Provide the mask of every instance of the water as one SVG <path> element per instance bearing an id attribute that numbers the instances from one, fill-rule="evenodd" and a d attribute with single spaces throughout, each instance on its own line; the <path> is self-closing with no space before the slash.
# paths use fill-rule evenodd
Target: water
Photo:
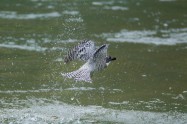
<path id="1" fill-rule="evenodd" d="M 0 5 L 0 88 L 0 123 L 103 123 L 164 123 L 168 124 L 173 123 L 187 123 L 187 28 L 187 14 L 186 1 L 170 0 L 160 0 L 150 1 L 146 0 L 136 1 L 119 0 L 99 1 L 94 0 L 90 1 L 74 0 L 70 1 L 60 0 L 37 0 L 13 1 L 1 0 Z M 78 82 L 63 79 L 60 73 L 75 70 L 84 63 L 78 62 L 73 62 L 68 65 L 63 64 L 63 57 L 67 49 L 84 39 L 90 39 L 95 41 L 98 46 L 104 43 L 109 43 L 109 53 L 117 58 L 117 61 L 111 63 L 109 67 L 102 72 L 96 73 L 92 76 L 93 83 Z"/>

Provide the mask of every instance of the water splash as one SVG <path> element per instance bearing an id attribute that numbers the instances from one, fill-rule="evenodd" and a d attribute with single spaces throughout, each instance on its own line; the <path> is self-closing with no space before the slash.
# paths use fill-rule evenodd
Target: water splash
<path id="1" fill-rule="evenodd" d="M 51 104 L 44 106 L 38 106 L 36 105 L 29 108 L 19 109 L 5 109 L 2 111 L 0 116 L 1 118 L 0 122 L 3 123 L 28 123 L 32 124 L 37 123 L 92 123 L 97 122 L 104 123 L 125 123 L 132 124 L 137 123 L 142 124 L 159 123 L 163 123 L 167 124 L 174 123 L 182 124 L 187 122 L 187 114 L 183 113 L 175 112 L 166 112 L 162 113 L 158 112 L 145 112 L 141 111 L 125 110 L 118 110 L 108 109 L 98 106 L 85 106 L 87 107 L 79 106 L 75 106 L 71 105 L 54 103 L 53 105 Z"/>

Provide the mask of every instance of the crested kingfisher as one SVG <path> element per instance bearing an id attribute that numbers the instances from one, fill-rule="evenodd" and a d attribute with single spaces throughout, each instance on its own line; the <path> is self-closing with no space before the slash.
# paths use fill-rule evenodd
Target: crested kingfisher
<path id="1" fill-rule="evenodd" d="M 95 44 L 93 41 L 89 40 L 85 40 L 75 46 L 71 49 L 70 49 L 64 58 L 64 62 L 67 63 L 68 63 L 71 61 L 78 59 L 86 62 L 85 63 L 84 65 L 83 65 L 77 70 L 71 72 L 65 73 L 61 73 L 62 75 L 63 76 L 67 78 L 71 78 L 75 80 L 75 81 L 79 81 L 92 82 L 92 80 L 90 76 L 90 74 L 96 71 L 100 71 L 107 67 L 111 61 L 116 60 L 116 58 L 111 56 L 107 55 L 107 50 L 109 46 L 109 44 L 104 44 L 100 46 L 100 47 L 96 49 Z"/>

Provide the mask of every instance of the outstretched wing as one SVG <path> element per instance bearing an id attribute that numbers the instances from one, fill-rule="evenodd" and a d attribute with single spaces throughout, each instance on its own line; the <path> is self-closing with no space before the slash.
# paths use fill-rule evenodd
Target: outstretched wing
<path id="1" fill-rule="evenodd" d="M 93 57 L 93 54 L 95 50 L 95 45 L 93 41 L 89 40 L 84 40 L 84 41 L 80 43 L 76 46 L 73 47 L 75 48 L 70 49 L 67 54 L 64 58 L 64 62 L 67 63 L 73 60 L 78 59 L 85 61 L 87 61 L 92 55 Z"/>
<path id="2" fill-rule="evenodd" d="M 91 58 L 91 62 L 95 63 L 95 70 L 98 71 L 99 71 L 105 68 L 106 67 L 106 63 L 107 51 L 109 45 L 107 44 L 105 44 L 103 45 L 95 51 L 94 56 L 93 54 L 93 58 Z"/>
<path id="3" fill-rule="evenodd" d="M 75 80 L 76 81 L 82 81 L 91 83 L 92 81 L 90 77 L 90 75 L 91 71 L 90 71 L 89 67 L 84 67 L 84 64 L 82 67 L 77 70 L 67 73 L 61 73 L 62 75 L 63 76 L 67 78 L 71 78 Z"/>

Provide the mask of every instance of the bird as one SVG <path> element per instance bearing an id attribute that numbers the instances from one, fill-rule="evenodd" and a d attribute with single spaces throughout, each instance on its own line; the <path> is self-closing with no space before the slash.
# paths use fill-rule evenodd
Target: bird
<path id="1" fill-rule="evenodd" d="M 66 64 L 72 61 L 77 59 L 80 60 L 85 61 L 85 64 L 83 65 L 77 70 L 70 72 L 65 73 L 61 73 L 62 76 L 66 78 L 71 78 L 75 80 L 76 82 L 78 81 L 82 81 L 92 83 L 92 80 L 90 76 L 93 72 L 100 71 L 107 67 L 111 61 L 117 60 L 116 59 L 116 57 L 112 57 L 107 55 L 107 50 L 109 46 L 109 44 L 104 44 L 100 46 L 100 47 L 96 49 L 95 43 L 91 40 L 84 40 L 77 45 L 73 47 L 73 48 L 69 50 L 64 58 L 64 61 Z"/>

